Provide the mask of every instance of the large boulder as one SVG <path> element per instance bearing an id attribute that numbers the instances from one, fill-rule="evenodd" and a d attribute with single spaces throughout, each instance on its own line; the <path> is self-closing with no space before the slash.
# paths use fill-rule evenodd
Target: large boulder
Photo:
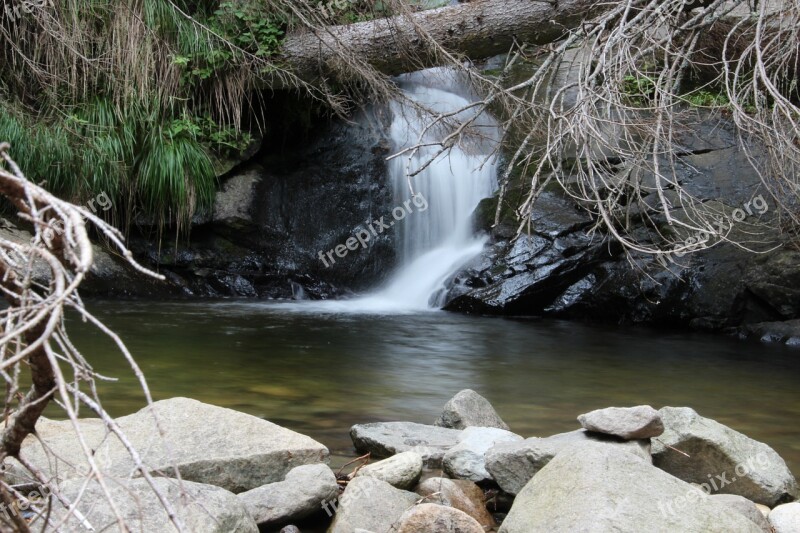
<path id="1" fill-rule="evenodd" d="M 326 461 L 329 453 L 327 448 L 313 439 L 251 415 L 185 398 L 175 398 L 156 402 L 152 406 L 116 420 L 119 427 L 141 456 L 145 469 L 166 476 L 174 476 L 176 467 L 182 479 L 219 486 L 233 492 L 241 492 L 282 480 L 290 470 L 298 466 Z M 24 441 L 21 455 L 48 476 L 61 480 L 87 477 L 89 467 L 74 430 L 69 423 L 50 423 L 49 434 L 41 438 L 50 452 L 46 452 L 39 441 L 31 435 Z M 102 420 L 86 419 L 79 422 L 83 438 L 94 453 L 94 459 L 100 469 L 108 475 L 122 478 L 138 474 L 135 462 L 117 437 L 111 435 Z M 24 480 L 27 474 L 12 462 L 11 472 Z M 163 437 L 159 436 L 159 426 L 163 431 Z"/>
<path id="2" fill-rule="evenodd" d="M 455 429 L 463 429 L 471 426 L 500 428 L 498 429 L 509 430 L 508 425 L 502 420 L 493 407 L 486 399 L 471 389 L 465 389 L 458 393 L 446 403 L 442 413 L 433 425 Z"/>
<path id="3" fill-rule="evenodd" d="M 486 459 L 484 454 L 496 444 L 503 442 L 518 442 L 524 440 L 521 436 L 502 429 L 485 427 L 468 427 L 462 431 L 458 444 L 445 453 L 443 459 L 443 468 L 447 475 L 453 478 L 470 480 L 476 482 L 486 481 L 492 479 L 485 465 Z"/>
<path id="4" fill-rule="evenodd" d="M 485 503 L 484 491 L 474 483 L 466 480 L 456 480 L 439 477 L 431 477 L 420 483 L 416 489 L 417 494 L 423 496 L 425 502 L 452 507 L 465 513 L 477 521 L 487 531 L 494 529 L 496 524 L 494 519 L 487 509 Z"/>
<path id="5" fill-rule="evenodd" d="M 593 442 L 603 446 L 620 449 L 638 456 L 646 461 L 650 461 L 650 440 L 625 441 L 617 438 L 589 432 L 585 430 L 576 431 L 560 434 L 545 438 L 531 438 L 518 442 L 496 444 L 486 454 L 486 469 L 502 489 L 511 494 L 519 493 L 529 480 L 563 450 L 576 443 Z"/>
<path id="6" fill-rule="evenodd" d="M 781 457 L 770 447 L 715 421 L 701 416 L 691 408 L 664 407 L 660 411 L 665 427 L 665 433 L 653 443 L 653 461 L 656 466 L 685 481 L 701 484 L 707 492 L 739 495 L 758 503 L 770 506 L 795 499 L 798 491 L 796 480 Z"/>
<path id="7" fill-rule="evenodd" d="M 416 494 L 394 488 L 387 483 L 376 478 L 366 477 L 356 477 L 350 482 L 339 500 L 333 522 L 329 528 L 327 533 L 352 533 L 358 529 L 377 532 L 389 531 L 392 526 L 398 521 L 405 511 L 414 505 L 418 498 Z"/>
<path id="8" fill-rule="evenodd" d="M 768 518 L 771 526 L 774 528 L 775 533 L 800 533 L 800 503 L 796 502 L 776 506 L 770 513 Z"/>
<path id="9" fill-rule="evenodd" d="M 582 427 L 590 431 L 613 435 L 628 440 L 657 437 L 663 433 L 664 427 L 659 412 L 650 406 L 643 405 L 629 408 L 623 408 L 611 407 L 592 411 L 578 416 L 578 420 Z"/>
<path id="10" fill-rule="evenodd" d="M 157 492 L 169 502 L 185 530 L 194 533 L 257 533 L 258 529 L 256 523 L 234 494 L 218 487 L 168 478 L 154 478 L 153 483 Z M 120 479 L 106 477 L 104 481 L 114 505 L 130 531 L 153 533 L 172 533 L 177 531 L 156 492 L 144 478 Z M 117 516 L 109 503 L 102 486 L 95 480 L 75 480 L 63 482 L 60 488 L 61 494 L 76 507 L 81 516 L 74 513 L 59 527 L 58 532 L 86 533 L 85 524 L 90 524 L 97 531 L 123 533 L 117 523 Z M 56 523 L 67 515 L 66 509 L 54 499 L 54 510 L 51 519 Z"/>
<path id="11" fill-rule="evenodd" d="M 422 456 L 425 465 L 432 468 L 440 467 L 445 452 L 457 444 L 461 431 L 452 429 L 409 422 L 380 422 L 376 423 L 354 425 L 351 429 L 350 434 L 357 451 L 361 453 L 370 453 L 376 457 L 387 457 L 407 451 L 414 451 Z"/>
<path id="12" fill-rule="evenodd" d="M 324 502 L 334 500 L 340 495 L 335 475 L 327 465 L 322 464 L 300 466 L 291 470 L 283 481 L 272 483 L 238 494 L 237 497 L 260 527 L 271 528 L 295 520 L 299 520 L 321 510 Z"/>
<path id="13" fill-rule="evenodd" d="M 713 502 L 698 489 L 654 467 L 648 462 L 617 447 L 605 446 L 592 441 L 570 446 L 551 461 L 520 492 L 500 529 L 500 533 L 576 532 L 580 531 L 630 533 L 670 533 L 679 532 L 728 533 L 762 533 L 757 525 L 725 506 Z"/>
<path id="14" fill-rule="evenodd" d="M 470 516 L 455 508 L 432 504 L 424 503 L 408 509 L 399 520 L 393 531 L 400 533 L 485 533 L 483 528 Z"/>
<path id="15" fill-rule="evenodd" d="M 389 458 L 366 466 L 358 470 L 355 477 L 364 476 L 368 476 L 382 480 L 397 488 L 406 490 L 414 487 L 419 479 L 423 468 L 423 460 L 421 455 L 413 451 L 408 451 L 393 456 Z"/>

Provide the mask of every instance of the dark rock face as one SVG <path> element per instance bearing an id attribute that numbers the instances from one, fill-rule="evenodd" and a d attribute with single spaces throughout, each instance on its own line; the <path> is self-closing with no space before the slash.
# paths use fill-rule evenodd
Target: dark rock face
<path id="1" fill-rule="evenodd" d="M 368 220 L 388 212 L 392 205 L 392 187 L 387 182 L 384 159 L 388 152 L 379 112 L 373 110 L 354 117 L 352 122 L 336 121 L 325 125 L 315 135 L 316 140 L 288 156 L 258 155 L 223 181 L 212 214 L 197 218 L 189 242 L 163 243 L 160 249 L 150 234 L 132 240 L 136 255 L 168 277 L 169 286 L 163 291 L 190 296 L 226 296 L 297 299 L 320 299 L 337 297 L 375 284 L 394 263 L 393 234 L 372 235 L 367 247 L 349 250 L 344 258 L 328 252 L 345 243 Z"/>
<path id="2" fill-rule="evenodd" d="M 778 240 L 777 231 L 764 230 L 763 225 L 773 224 L 777 210 L 744 155 L 736 146 L 731 124 L 699 122 L 695 131 L 685 133 L 680 142 L 686 146 L 676 173 L 679 181 L 696 197 L 716 204 L 728 214 L 739 208 L 746 220 L 730 224 L 729 240 L 750 242 L 750 248 L 763 253 L 758 255 L 721 240 L 699 252 L 659 261 L 652 256 L 626 257 L 621 248 L 600 231 L 588 232 L 595 224 L 588 214 L 557 190 L 546 191 L 539 198 L 529 232 L 514 240 L 516 228 L 503 222 L 491 228 L 497 200 L 488 201 L 478 209 L 478 227 L 492 234 L 492 242 L 482 254 L 451 279 L 445 309 L 469 313 L 587 318 L 627 323 L 656 323 L 662 325 L 686 325 L 706 329 L 721 329 L 748 323 L 786 320 L 797 316 L 800 311 L 800 273 L 793 267 L 800 258 L 800 254 Z"/>

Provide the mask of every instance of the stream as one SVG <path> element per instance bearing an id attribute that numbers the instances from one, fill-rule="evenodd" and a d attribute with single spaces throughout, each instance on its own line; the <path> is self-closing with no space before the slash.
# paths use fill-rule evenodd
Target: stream
<path id="1" fill-rule="evenodd" d="M 774 447 L 795 473 L 800 472 L 800 427 L 788 422 L 800 418 L 800 360 L 795 349 L 740 341 L 716 335 L 565 322 L 472 317 L 438 311 L 385 314 L 337 313 L 311 302 L 252 302 L 231 300 L 194 302 L 130 302 L 90 301 L 87 306 L 122 337 L 143 369 L 155 399 L 183 396 L 253 414 L 313 437 L 331 448 L 335 465 L 354 454 L 348 432 L 354 423 L 399 420 L 432 423 L 446 401 L 461 389 L 471 388 L 488 398 L 514 431 L 524 436 L 545 436 L 578 428 L 577 415 L 596 408 L 644 404 L 686 406 Z M 99 372 L 119 378 L 119 383 L 99 383 L 106 408 L 115 416 L 133 412 L 144 405 L 143 395 L 122 357 L 99 331 L 74 319 L 67 324 L 73 339 Z"/>

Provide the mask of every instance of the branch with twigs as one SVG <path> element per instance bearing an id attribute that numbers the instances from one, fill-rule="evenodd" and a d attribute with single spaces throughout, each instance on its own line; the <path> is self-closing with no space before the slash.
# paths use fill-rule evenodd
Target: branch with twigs
<path id="1" fill-rule="evenodd" d="M 93 261 L 93 250 L 88 228 L 89 224 L 118 250 L 131 266 L 141 272 L 159 279 L 163 277 L 138 265 L 124 244 L 121 233 L 88 210 L 57 198 L 41 187 L 30 182 L 9 154 L 10 145 L 0 142 L 0 191 L 18 211 L 18 216 L 33 227 L 33 237 L 29 243 L 17 243 L 0 236 L 0 290 L 9 306 L 0 313 L 0 373 L 6 384 L 4 428 L 0 437 L 0 463 L 14 457 L 31 475 L 33 481 L 46 488 L 69 512 L 61 521 L 73 514 L 88 528 L 92 527 L 75 507 L 76 502 L 69 502 L 59 493 L 59 487 L 25 459 L 23 443 L 28 436 L 35 435 L 37 422 L 48 405 L 55 402 L 72 423 L 89 467 L 89 477 L 98 480 L 121 529 L 126 530 L 125 520 L 112 498 L 102 472 L 94 458 L 94 453 L 82 436 L 78 419 L 80 406 L 84 406 L 94 413 L 125 446 L 133 458 L 138 472 L 148 481 L 178 530 L 185 530 L 171 503 L 159 492 L 139 455 L 102 406 L 93 382 L 101 377 L 69 339 L 64 323 L 66 312 L 75 312 L 84 320 L 93 324 L 112 339 L 137 377 L 148 402 L 153 403 L 144 376 L 122 341 L 86 309 L 78 293 L 79 286 L 90 271 Z M 14 509 L 22 502 L 29 507 L 32 503 L 0 474 L 0 498 L 6 509 Z M 0 515 L 0 530 L 29 531 L 29 526 L 20 514 L 12 512 L 10 517 Z M 52 526 L 48 500 L 45 507 L 35 504 L 36 515 Z M 28 367 L 32 385 L 25 395 L 21 394 L 20 377 Z M 46 282 L 34 280 L 33 271 L 36 266 L 44 266 L 48 273 Z"/>

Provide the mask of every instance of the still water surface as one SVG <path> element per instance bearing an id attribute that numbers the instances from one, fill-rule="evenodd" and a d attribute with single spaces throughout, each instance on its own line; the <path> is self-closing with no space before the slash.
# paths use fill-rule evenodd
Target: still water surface
<path id="1" fill-rule="evenodd" d="M 687 406 L 775 447 L 796 475 L 800 473 L 800 351 L 696 333 L 679 333 L 563 322 L 470 317 L 438 311 L 393 315 L 338 313 L 309 303 L 197 302 L 94 302 L 87 306 L 122 336 L 142 367 L 156 400 L 182 395 L 249 413 L 309 435 L 327 445 L 335 456 L 332 464 L 340 464 L 353 453 L 348 433 L 351 424 L 378 421 L 405 420 L 431 424 L 449 397 L 462 388 L 472 388 L 488 398 L 513 430 L 525 436 L 543 436 L 579 428 L 575 416 L 595 408 L 641 404 Z M 120 378 L 119 384 L 101 386 L 107 408 L 114 416 L 131 413 L 143 406 L 143 397 L 132 374 L 108 340 L 88 326 L 72 321 L 69 326 L 74 340 L 99 372 Z"/>

